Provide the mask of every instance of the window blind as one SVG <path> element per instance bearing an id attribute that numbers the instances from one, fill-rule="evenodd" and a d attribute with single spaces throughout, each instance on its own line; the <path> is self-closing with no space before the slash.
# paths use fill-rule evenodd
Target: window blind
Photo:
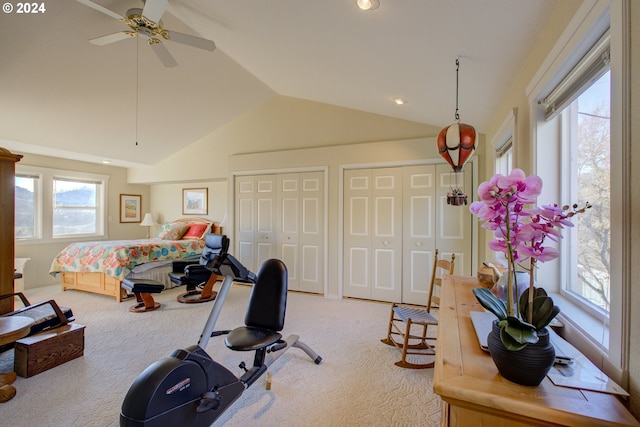
<path id="1" fill-rule="evenodd" d="M 603 35 L 550 93 L 550 94 L 543 99 L 544 114 L 547 121 L 552 119 L 579 96 L 594 82 L 607 72 L 610 67 L 610 35 L 608 29 Z"/>

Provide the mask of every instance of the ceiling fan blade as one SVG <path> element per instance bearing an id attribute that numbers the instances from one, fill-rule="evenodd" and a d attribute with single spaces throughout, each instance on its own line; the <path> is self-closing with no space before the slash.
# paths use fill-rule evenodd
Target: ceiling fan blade
<path id="1" fill-rule="evenodd" d="M 105 45 L 129 38 L 133 37 L 137 34 L 132 31 L 122 31 L 124 32 L 119 32 L 95 38 L 89 40 L 89 42 L 96 45 L 101 45 L 99 46 Z"/>
<path id="2" fill-rule="evenodd" d="M 177 66 L 177 62 L 163 44 L 157 39 L 149 39 L 149 43 L 154 52 L 158 57 L 163 64 L 167 67 L 173 67 Z"/>
<path id="3" fill-rule="evenodd" d="M 142 14 L 144 17 L 155 23 L 159 23 L 160 20 L 166 9 L 168 5 L 168 0 L 146 0 L 145 3 Z"/>
<path id="4" fill-rule="evenodd" d="M 123 19 L 123 16 L 120 15 L 108 9 L 89 0 L 75 0 L 78 2 L 92 8 L 117 20 Z"/>
<path id="5" fill-rule="evenodd" d="M 173 41 L 194 47 L 211 51 L 215 50 L 216 46 L 214 42 L 210 40 L 198 37 L 193 36 L 186 34 L 173 31 L 167 31 L 168 39 Z"/>

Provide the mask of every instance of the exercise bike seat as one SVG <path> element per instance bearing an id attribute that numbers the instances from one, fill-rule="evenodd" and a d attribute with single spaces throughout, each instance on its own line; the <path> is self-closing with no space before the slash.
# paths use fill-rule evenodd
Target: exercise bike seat
<path id="1" fill-rule="evenodd" d="M 287 270 L 285 264 L 277 259 L 269 259 L 262 264 L 256 276 L 255 283 L 252 290 L 245 318 L 245 325 L 234 329 L 228 334 L 225 340 L 226 346 L 232 350 L 239 351 L 250 351 L 262 349 L 281 340 L 283 336 L 278 332 L 283 330 L 286 310 L 287 290 Z"/>
<path id="2" fill-rule="evenodd" d="M 267 329 L 250 327 L 240 327 L 232 330 L 226 338 L 226 342 L 227 347 L 235 351 L 253 351 L 270 345 L 282 339 L 282 334 Z"/>

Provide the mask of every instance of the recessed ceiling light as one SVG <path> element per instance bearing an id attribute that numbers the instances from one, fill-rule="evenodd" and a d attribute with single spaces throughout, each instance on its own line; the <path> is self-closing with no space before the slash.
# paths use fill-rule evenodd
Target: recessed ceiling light
<path id="1" fill-rule="evenodd" d="M 380 0 L 356 0 L 356 3 L 359 8 L 363 10 L 373 10 L 377 9 L 380 5 Z"/>
<path id="2" fill-rule="evenodd" d="M 103 160 L 102 163 L 105 164 L 109 164 L 111 163 L 110 160 Z"/>
<path id="3" fill-rule="evenodd" d="M 403 105 L 407 103 L 408 102 L 404 99 L 400 97 L 394 97 L 393 100 L 397 105 Z"/>

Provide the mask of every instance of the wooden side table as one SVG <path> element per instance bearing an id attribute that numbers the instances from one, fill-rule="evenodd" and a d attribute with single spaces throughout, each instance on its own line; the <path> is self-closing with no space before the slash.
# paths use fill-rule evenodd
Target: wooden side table
<path id="1" fill-rule="evenodd" d="M 28 316 L 14 316 L 0 317 L 0 346 L 11 343 L 30 334 L 31 327 L 34 323 L 33 319 Z M 15 394 L 15 388 L 10 384 L 6 384 L 1 386 L 0 387 L 0 395 L 5 397 L 3 401 L 10 400 Z"/>
<path id="2" fill-rule="evenodd" d="M 481 286 L 477 278 L 462 276 L 444 276 L 442 283 L 434 382 L 434 392 L 440 395 L 443 401 L 442 414 L 442 426 L 459 426 L 482 425 L 497 427 L 561 426 L 640 426 L 638 422 L 615 395 L 593 391 L 586 388 L 556 386 L 548 377 L 538 386 L 532 387 L 518 385 L 503 378 L 498 372 L 490 356 L 481 350 L 469 315 L 469 311 L 483 311 L 472 292 L 473 288 Z"/>

